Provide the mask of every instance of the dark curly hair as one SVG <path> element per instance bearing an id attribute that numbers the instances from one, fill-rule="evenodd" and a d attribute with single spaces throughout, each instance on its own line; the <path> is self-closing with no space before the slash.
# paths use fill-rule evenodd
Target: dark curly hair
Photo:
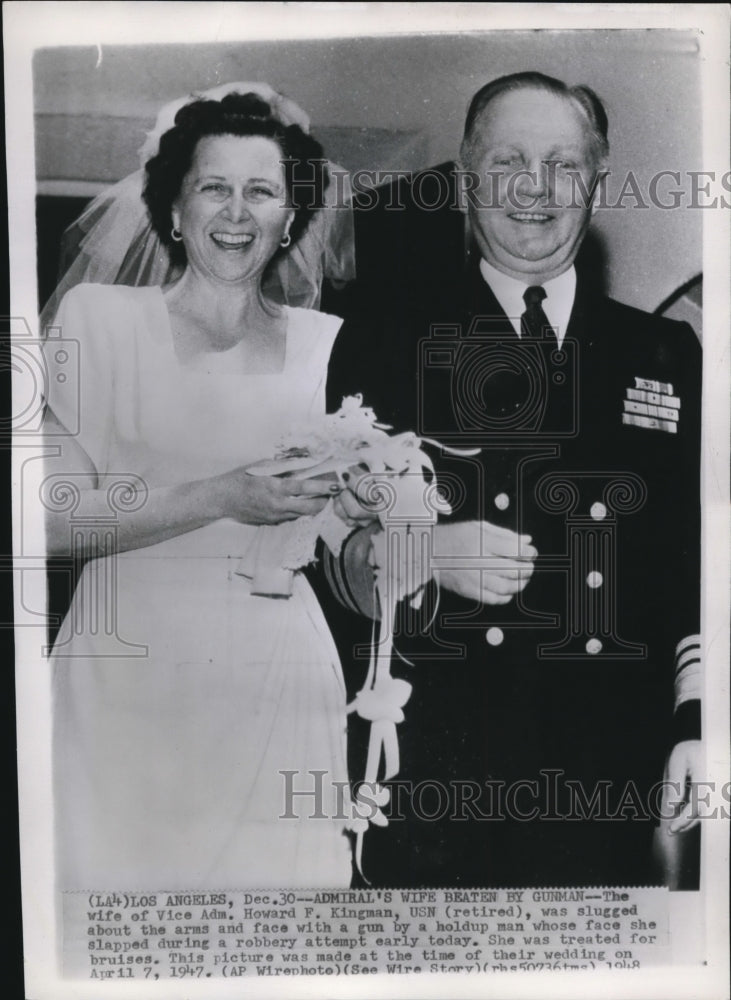
<path id="1" fill-rule="evenodd" d="M 329 176 L 322 146 L 296 124 L 287 126 L 273 116 L 271 106 L 256 93 L 230 93 L 220 100 L 196 100 L 186 105 L 177 112 L 174 126 L 162 135 L 157 154 L 146 163 L 146 179 L 143 194 L 153 228 L 176 264 L 185 264 L 184 244 L 172 240 L 172 207 L 181 190 L 183 181 L 191 166 L 198 143 L 205 137 L 222 135 L 267 137 L 274 141 L 280 148 L 285 165 L 285 176 L 288 196 L 295 213 L 289 232 L 294 244 L 302 235 L 315 211 L 323 206 Z"/>

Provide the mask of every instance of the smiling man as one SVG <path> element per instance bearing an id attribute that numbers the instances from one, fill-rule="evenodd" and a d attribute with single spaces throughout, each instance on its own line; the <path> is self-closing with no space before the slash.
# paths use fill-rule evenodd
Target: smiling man
<path id="1" fill-rule="evenodd" d="M 507 77 L 484 88 L 475 96 L 469 109 L 461 153 L 463 166 L 475 175 L 477 183 L 476 197 L 471 197 L 469 213 L 476 241 L 483 259 L 500 272 L 525 283 L 553 281 L 571 267 L 591 220 L 591 196 L 607 152 L 606 132 L 607 124 L 601 105 L 588 88 L 565 89 L 547 84 L 535 73 L 522 82 Z M 480 188 L 485 181 L 492 182 L 497 209 L 481 207 Z"/>
<path id="2" fill-rule="evenodd" d="M 470 581 L 479 574 L 468 555 L 460 561 L 465 586 L 442 587 L 433 623 L 419 637 L 406 627 L 393 641 L 410 665 L 393 665 L 415 688 L 400 728 L 402 780 L 431 793 L 398 799 L 404 817 L 367 834 L 364 869 L 371 881 L 404 885 L 630 885 L 651 883 L 650 845 L 658 811 L 664 758 L 671 747 L 670 776 L 684 782 L 698 748 L 700 348 L 692 329 L 610 300 L 598 287 L 600 274 L 576 260 L 589 230 L 596 193 L 609 155 L 607 115 L 594 91 L 528 71 L 494 80 L 475 94 L 468 111 L 459 162 L 423 172 L 363 199 L 356 221 L 358 282 L 337 305 L 349 315 L 338 339 L 329 374 L 330 403 L 359 390 L 383 421 L 459 446 L 478 447 L 479 458 L 440 457 L 438 468 L 458 521 L 480 520 L 530 537 L 538 553 L 532 578 L 511 603 L 486 604 Z M 675 824 L 678 831 L 694 821 L 688 813 Z"/>

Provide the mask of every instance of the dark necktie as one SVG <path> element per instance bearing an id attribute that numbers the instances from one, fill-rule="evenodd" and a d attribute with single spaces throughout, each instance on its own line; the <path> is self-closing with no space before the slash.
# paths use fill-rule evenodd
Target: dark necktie
<path id="1" fill-rule="evenodd" d="M 546 297 L 545 289 L 541 286 L 529 286 L 522 295 L 527 308 L 521 317 L 521 335 L 527 338 L 545 339 L 557 342 L 556 332 L 552 327 L 542 307 L 541 303 Z"/>

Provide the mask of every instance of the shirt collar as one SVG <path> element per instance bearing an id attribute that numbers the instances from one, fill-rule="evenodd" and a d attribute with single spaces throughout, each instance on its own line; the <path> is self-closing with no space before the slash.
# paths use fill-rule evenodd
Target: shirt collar
<path id="1" fill-rule="evenodd" d="M 558 276 L 542 283 L 547 296 L 542 305 L 545 313 L 552 326 L 556 329 L 559 347 L 565 336 L 574 302 L 576 289 L 576 272 L 573 266 Z M 511 323 L 516 333 L 520 336 L 520 318 L 525 309 L 523 294 L 528 284 L 503 273 L 490 264 L 483 257 L 480 261 L 480 271 Z"/>

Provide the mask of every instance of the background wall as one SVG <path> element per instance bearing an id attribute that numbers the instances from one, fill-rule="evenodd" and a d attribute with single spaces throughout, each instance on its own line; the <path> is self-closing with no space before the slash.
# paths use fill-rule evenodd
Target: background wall
<path id="1" fill-rule="evenodd" d="M 162 104 L 188 92 L 233 80 L 264 80 L 295 99 L 311 115 L 312 127 L 332 157 L 348 167 L 416 169 L 451 158 L 458 149 L 466 106 L 474 91 L 496 75 L 533 68 L 572 82 L 586 82 L 604 98 L 610 117 L 611 166 L 610 197 L 616 202 L 626 170 L 633 170 L 646 200 L 650 178 L 660 170 L 679 170 L 688 191 L 687 170 L 700 170 L 699 59 L 694 37 L 687 32 L 603 30 L 597 31 L 472 33 L 242 44 L 57 48 L 38 51 L 34 60 L 37 174 L 40 194 L 88 196 L 137 167 L 137 151 Z M 626 197 L 625 208 L 599 210 L 595 224 L 610 295 L 651 310 L 701 270 L 701 211 L 690 209 L 634 208 L 634 198 Z M 666 192 L 674 185 L 666 181 L 660 190 Z"/>

